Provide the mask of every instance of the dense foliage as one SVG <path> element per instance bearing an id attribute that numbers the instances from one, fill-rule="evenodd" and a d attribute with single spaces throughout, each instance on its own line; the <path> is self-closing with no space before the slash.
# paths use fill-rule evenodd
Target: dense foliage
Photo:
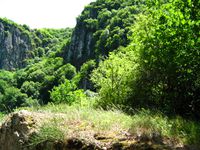
<path id="1" fill-rule="evenodd" d="M 62 83 L 67 79 L 71 80 L 76 74 L 76 68 L 69 64 L 64 64 L 62 56 L 62 49 L 68 42 L 71 36 L 72 29 L 68 28 L 64 29 L 36 29 L 32 30 L 26 25 L 21 26 L 5 18 L 0 19 L 1 23 L 3 23 L 5 32 L 7 32 L 12 35 L 19 30 L 24 34 L 28 40 L 30 40 L 32 50 L 28 52 L 30 57 L 25 60 L 20 60 L 26 62 L 26 67 L 22 69 L 18 68 L 11 72 L 2 70 L 0 73 L 0 111 L 11 111 L 17 107 L 24 106 L 33 106 L 41 104 L 45 104 L 51 101 L 50 98 L 50 91 L 56 86 Z"/>
<path id="2" fill-rule="evenodd" d="M 127 46 L 130 42 L 127 36 L 131 34 L 131 26 L 135 23 L 135 17 L 133 16 L 143 10 L 139 9 L 143 7 L 142 1 L 122 0 L 107 0 L 101 1 L 103 0 L 98 0 L 95 2 L 93 2 L 88 5 L 77 19 L 77 24 L 72 35 L 72 39 L 70 43 L 69 49 L 68 46 L 65 50 L 68 55 L 64 58 L 69 62 L 70 62 L 75 66 L 79 68 L 84 63 L 91 59 L 98 61 L 102 59 L 102 57 L 107 56 L 111 51 L 115 50 L 121 46 Z"/>
<path id="3" fill-rule="evenodd" d="M 2 71 L 0 77 L 0 91 L 1 111 L 15 108 L 19 106 L 28 105 L 46 104 L 50 102 L 71 104 L 85 96 L 84 91 L 78 88 L 86 89 L 88 87 L 99 93 L 98 105 L 104 107 L 111 105 L 121 105 L 136 108 L 148 108 L 159 109 L 166 113 L 177 114 L 199 118 L 200 96 L 199 98 L 200 86 L 200 79 L 199 75 L 200 61 L 200 37 L 199 33 L 200 25 L 200 2 L 189 0 L 185 1 L 177 0 L 148 0 L 144 1 L 140 0 L 98 0 L 85 7 L 82 13 L 77 19 L 78 23 L 74 34 L 79 34 L 83 28 L 86 37 L 88 32 L 92 34 L 92 52 L 95 56 L 82 61 L 84 64 L 76 68 L 67 62 L 63 61 L 66 57 L 65 49 L 70 46 L 72 29 L 60 29 L 62 30 L 48 29 L 32 30 L 25 26 L 19 26 L 20 30 L 24 30 L 31 39 L 33 49 L 31 53 L 32 58 L 27 60 L 27 66 L 24 68 L 11 73 L 6 73 Z M 88 83 L 90 76 L 94 85 Z M 87 47 L 87 44 L 80 43 L 80 47 L 84 45 Z M 16 26 L 14 23 L 9 23 Z M 81 41 L 86 43 L 88 41 Z"/>
<path id="4" fill-rule="evenodd" d="M 136 22 L 132 27 L 132 35 L 130 36 L 131 44 L 125 49 L 126 53 L 130 57 L 125 56 L 123 63 L 120 68 L 123 70 L 126 66 L 130 66 L 129 57 L 133 58 L 131 69 L 134 65 L 138 67 L 130 73 L 129 84 L 125 84 L 124 93 L 126 96 L 117 101 L 118 96 L 115 96 L 116 89 L 112 92 L 108 86 L 102 83 L 102 80 L 94 80 L 95 84 L 100 86 L 100 93 L 104 101 L 108 101 L 110 104 L 110 99 L 103 97 L 112 95 L 112 103 L 117 104 L 124 103 L 124 105 L 128 105 L 134 107 L 160 108 L 164 112 L 177 113 L 181 115 L 192 115 L 199 118 L 199 108 L 200 104 L 199 97 L 199 61 L 200 57 L 199 54 L 200 46 L 199 35 L 200 21 L 199 23 L 200 16 L 199 12 L 200 1 L 183 1 L 177 0 L 173 1 L 147 1 L 142 13 L 136 15 Z M 93 78 L 104 78 L 104 83 L 108 83 L 113 80 L 113 77 L 119 76 L 123 78 L 117 81 L 122 81 L 127 79 L 128 71 L 124 72 L 117 68 L 119 61 L 116 61 L 113 65 L 113 53 L 107 60 L 101 63 L 99 68 L 93 72 Z M 113 71 L 113 67 L 108 68 L 107 65 L 112 65 L 115 69 L 119 70 L 116 76 L 116 71 L 111 74 L 109 73 Z M 126 95 L 126 90 L 131 89 L 132 90 L 131 95 Z M 114 56 L 116 60 L 120 58 L 119 54 Z M 107 91 L 110 91 L 108 95 Z"/>
<path id="5" fill-rule="evenodd" d="M 140 65 L 141 74 L 138 83 L 137 88 L 141 90 L 132 98 L 137 100 L 137 95 L 140 95 L 140 100 L 137 102 L 142 101 L 146 103 L 141 103 L 141 105 L 151 105 L 154 107 L 159 107 L 175 113 L 183 114 L 195 114 L 199 116 L 199 105 L 200 107 L 199 98 L 199 66 L 200 68 L 199 59 L 200 59 L 199 52 L 200 48 L 199 31 L 200 26 L 199 21 L 200 15 L 198 9 L 200 5 L 200 2 L 192 1 L 183 2 L 183 1 L 176 0 L 166 3 L 158 3 L 147 10 L 145 14 L 138 16 L 137 22 L 133 27 L 132 45 L 133 43 L 135 45 L 130 47 L 135 50 L 138 55 L 138 62 Z"/>

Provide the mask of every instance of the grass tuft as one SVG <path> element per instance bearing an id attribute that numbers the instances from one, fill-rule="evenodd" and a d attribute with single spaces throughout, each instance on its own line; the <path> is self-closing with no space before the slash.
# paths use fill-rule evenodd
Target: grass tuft
<path id="1" fill-rule="evenodd" d="M 31 137 L 30 140 L 30 144 L 29 146 L 33 147 L 37 145 L 46 141 L 53 141 L 51 142 L 59 141 L 63 141 L 64 139 L 64 134 L 62 130 L 55 124 L 49 123 L 45 123 L 47 124 L 43 124 L 40 128 L 39 132 Z"/>

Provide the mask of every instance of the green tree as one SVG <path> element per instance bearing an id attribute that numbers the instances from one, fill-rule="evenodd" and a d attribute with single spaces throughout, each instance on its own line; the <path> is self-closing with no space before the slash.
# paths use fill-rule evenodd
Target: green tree
<path id="1" fill-rule="evenodd" d="M 130 86 L 131 80 L 134 80 L 135 77 L 132 76 L 133 71 L 137 76 L 136 70 L 138 65 L 133 63 L 134 59 L 134 56 L 130 54 L 132 53 L 123 52 L 122 52 L 115 53 L 110 53 L 109 58 L 101 62 L 100 63 L 98 68 L 94 70 L 92 74 L 91 79 L 99 91 L 100 96 L 101 98 L 99 102 L 100 105 L 104 107 L 107 105 L 113 104 L 118 105 L 118 104 L 127 105 L 128 101 L 127 101 L 129 97 L 132 90 Z"/>
<path id="2" fill-rule="evenodd" d="M 22 92 L 27 94 L 28 96 L 33 98 L 34 99 L 38 99 L 39 97 L 40 92 L 39 94 L 40 86 L 41 86 L 39 82 L 27 81 L 25 81 L 21 87 L 21 90 Z"/>
<path id="3" fill-rule="evenodd" d="M 28 98 L 26 94 L 21 93 L 20 90 L 14 87 L 9 87 L 5 89 L 5 93 L 3 95 L 0 100 L 0 110 L 3 111 L 7 111 L 9 112 L 18 107 L 25 105 L 26 103 L 27 98 Z"/>
<path id="4" fill-rule="evenodd" d="M 138 62 L 140 70 L 140 78 L 138 78 L 137 84 L 135 89 L 137 89 L 136 95 L 131 96 L 142 106 L 150 106 L 159 108 L 159 107 L 166 111 L 180 114 L 199 114 L 199 105 L 200 107 L 199 98 L 199 85 L 198 87 L 200 61 L 199 52 L 200 47 L 199 34 L 196 29 L 200 27 L 198 18 L 199 14 L 196 10 L 196 5 L 200 7 L 199 2 L 174 0 L 169 2 L 165 1 L 154 1 L 147 3 L 152 5 L 147 9 L 145 13 L 138 16 L 137 21 L 133 28 L 132 44 L 131 45 L 132 49 L 138 57 Z"/>
<path id="5" fill-rule="evenodd" d="M 57 79 L 62 81 L 66 79 L 71 80 L 76 74 L 76 68 L 70 64 L 69 63 L 65 65 L 64 65 L 58 69 L 55 73 Z"/>
<path id="6" fill-rule="evenodd" d="M 77 86 L 72 82 L 70 82 L 70 81 L 66 79 L 65 82 L 56 87 L 55 86 L 51 92 L 51 98 L 52 100 L 55 104 L 66 103 L 69 105 L 71 105 L 76 102 L 76 103 L 80 103 L 78 102 L 82 100 L 80 99 L 86 96 L 84 95 L 82 90 L 77 90 Z"/>
<path id="7" fill-rule="evenodd" d="M 81 88 L 85 90 L 88 89 L 94 89 L 94 88 L 91 82 L 90 81 L 90 77 L 92 70 L 94 70 L 96 66 L 96 62 L 94 60 L 90 60 L 88 61 L 82 65 L 80 71 L 80 75 L 79 88 Z"/>

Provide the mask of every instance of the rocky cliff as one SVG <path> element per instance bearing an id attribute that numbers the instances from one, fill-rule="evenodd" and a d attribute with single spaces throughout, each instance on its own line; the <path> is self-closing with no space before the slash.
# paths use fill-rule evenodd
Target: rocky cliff
<path id="1" fill-rule="evenodd" d="M 30 36 L 29 37 L 28 31 L 23 28 L 23 26 L 16 25 L 16 24 L 8 20 L 4 19 L 0 19 L 0 69 L 11 70 L 15 69 L 16 68 L 21 68 L 25 66 L 25 60 L 30 57 L 30 54 L 29 53 L 32 48 Z"/>
<path id="2" fill-rule="evenodd" d="M 79 68 L 83 63 L 91 59 L 96 59 L 97 61 L 103 56 L 107 56 L 109 52 L 117 49 L 121 46 L 125 46 L 129 43 L 128 36 L 130 32 L 130 28 L 133 24 L 135 19 L 134 20 L 134 15 L 139 12 L 139 4 L 133 1 L 115 0 L 111 1 L 107 1 L 97 0 L 96 2 L 92 2 L 90 5 L 86 6 L 82 13 L 77 19 L 77 24 L 71 38 L 71 41 L 68 47 L 66 47 L 64 57 L 66 61 L 71 63 Z"/>
<path id="3" fill-rule="evenodd" d="M 76 66 L 76 67 L 80 67 L 81 65 L 89 59 L 95 58 L 94 57 L 94 53 L 93 49 L 94 45 L 92 42 L 93 38 L 93 34 L 92 32 L 87 30 L 85 26 L 79 22 L 78 21 L 78 26 L 77 24 L 76 29 L 73 34 L 71 39 L 71 43 L 69 47 L 67 47 L 67 51 L 65 56 L 64 57 L 66 58 L 67 62 L 69 62 Z"/>
<path id="4" fill-rule="evenodd" d="M 37 58 L 46 56 L 48 57 L 54 53 L 60 52 L 62 47 L 68 40 L 71 36 L 72 31 L 73 29 L 72 28 L 60 29 L 30 29 L 28 26 L 24 25 L 19 25 L 10 20 L 4 18 L 0 18 L 0 69 L 11 70 L 20 69 L 25 67 L 30 60 L 28 61 L 26 60 L 32 58 L 37 60 L 41 60 Z"/>
<path id="5" fill-rule="evenodd" d="M 139 5 L 132 1 L 116 0 L 111 1 L 107 1 L 97 0 L 96 2 L 92 2 L 90 5 L 86 6 L 82 13 L 77 19 L 77 24 L 72 35 L 64 31 L 63 31 L 67 40 L 69 35 L 71 36 L 71 40 L 66 44 L 64 49 L 62 53 L 62 57 L 64 57 L 66 63 L 70 63 L 78 68 L 80 68 L 82 64 L 91 59 L 96 59 L 97 61 L 103 57 L 108 55 L 109 52 L 117 49 L 121 46 L 125 46 L 129 43 L 128 36 L 130 32 L 130 28 L 134 22 L 134 16 L 139 10 Z M 39 30 L 31 30 L 25 26 L 18 25 L 11 21 L 6 19 L 0 19 L 0 69 L 12 70 L 16 68 L 23 68 L 25 65 L 25 60 L 30 57 L 35 55 L 34 49 L 34 47 L 36 51 L 42 51 L 36 47 L 40 47 L 44 48 L 45 53 L 49 50 L 47 47 L 52 47 L 49 49 L 55 49 L 51 45 L 55 45 L 55 40 L 58 45 L 65 39 L 63 38 L 60 42 L 58 37 L 53 41 L 54 35 L 47 33 Z"/>

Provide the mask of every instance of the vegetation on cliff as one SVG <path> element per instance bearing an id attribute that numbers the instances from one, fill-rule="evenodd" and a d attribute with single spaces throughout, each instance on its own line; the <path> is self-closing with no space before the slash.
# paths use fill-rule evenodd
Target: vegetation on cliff
<path id="1" fill-rule="evenodd" d="M 19 107 L 23 107 L 28 106 L 34 108 L 40 108 L 40 105 L 44 105 L 50 103 L 58 105 L 53 107 L 64 107 L 67 103 L 67 112 L 61 112 L 65 109 L 58 110 L 61 113 L 77 112 L 77 117 L 86 116 L 93 121 L 83 118 L 83 122 L 95 130 L 95 126 L 99 123 L 112 131 L 108 126 L 113 124 L 112 119 L 118 120 L 114 114 L 109 110 L 114 107 L 132 116 L 122 114 L 121 124 L 124 120 L 128 125 L 127 129 L 137 132 L 141 130 L 150 134 L 157 133 L 163 137 L 175 138 L 180 140 L 184 143 L 198 144 L 200 126 L 197 122 L 200 118 L 200 95 L 199 97 L 200 87 L 199 69 L 200 67 L 200 35 L 199 31 L 200 25 L 200 2 L 190 0 L 186 1 L 176 0 L 134 0 L 98 0 L 85 7 L 82 13 L 77 19 L 77 25 L 74 30 L 69 28 L 63 29 L 38 29 L 33 30 L 25 26 L 18 25 L 6 19 L 0 19 L 0 34 L 6 37 L 0 41 L 5 46 L 0 46 L 0 51 L 3 52 L 15 50 L 20 53 L 12 53 L 17 57 L 21 52 L 18 46 L 25 46 L 28 53 L 27 57 L 23 57 L 24 65 L 17 67 L 13 70 L 14 65 L 10 62 L 11 67 L 3 68 L 14 71 L 0 70 L 0 112 L 10 112 Z M 18 33 L 23 42 L 13 44 L 14 38 Z M 42 134 L 39 133 L 35 138 L 37 144 L 39 144 L 38 138 L 42 140 Z M 99 116 L 100 118 L 94 126 L 90 126 L 90 122 L 94 122 Z M 85 107 L 91 109 L 84 113 Z M 56 133 L 60 133 L 60 129 L 56 128 Z M 9 62 L 9 57 L 5 57 L 6 62 Z M 7 55 L 0 53 L 1 58 Z M 30 49 L 29 51 L 25 45 L 29 45 Z M 80 121 L 82 118 L 73 118 Z M 72 107 L 78 107 L 73 111 Z M 153 113 L 156 109 L 159 113 Z M 47 106 L 49 110 L 54 109 Z M 135 115 L 135 110 L 139 110 Z M 59 124 L 63 124 L 62 120 Z"/>

